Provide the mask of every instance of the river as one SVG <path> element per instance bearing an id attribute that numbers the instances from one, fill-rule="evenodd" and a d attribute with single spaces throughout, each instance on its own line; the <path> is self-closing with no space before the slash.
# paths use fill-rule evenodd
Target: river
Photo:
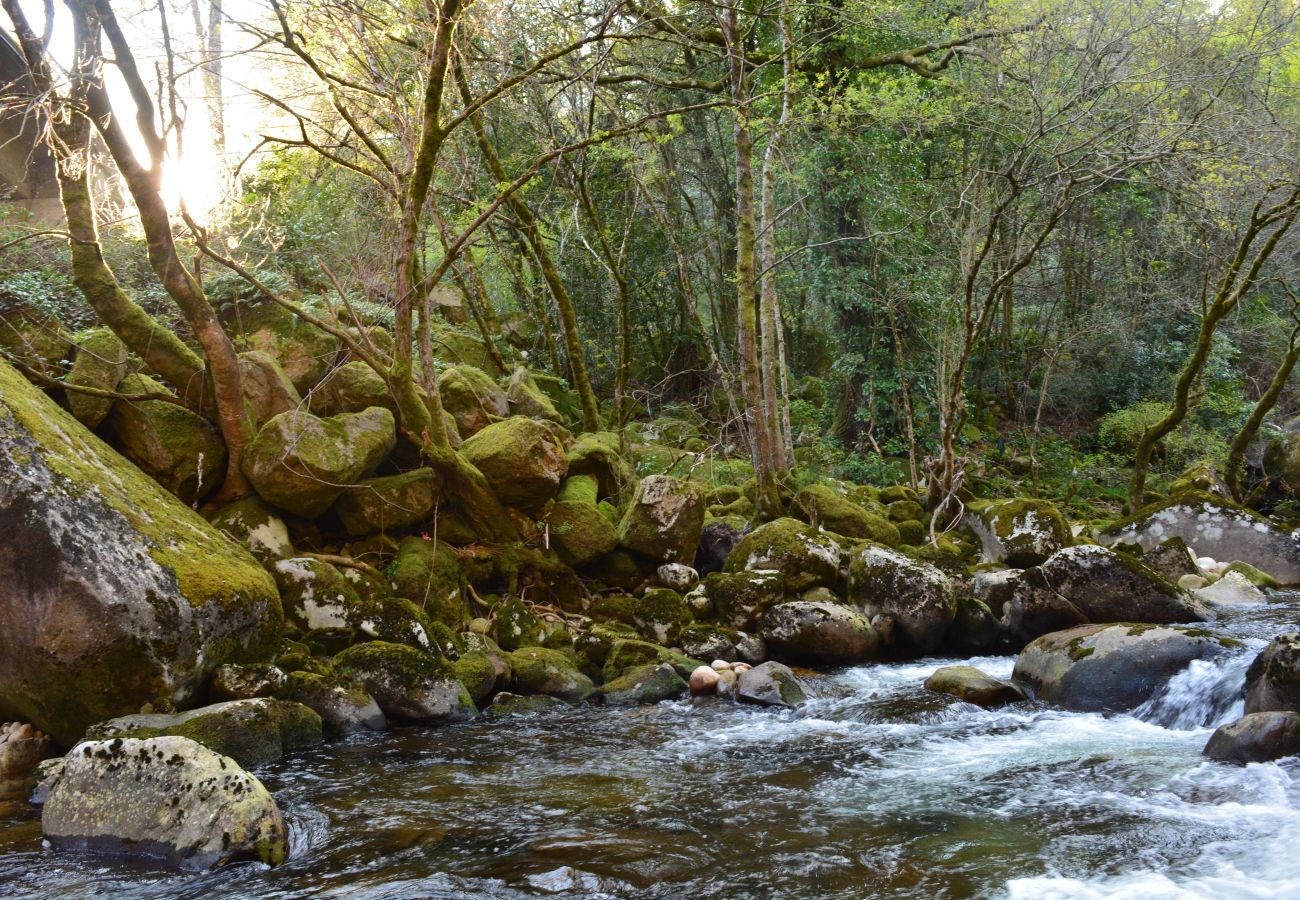
<path id="1" fill-rule="evenodd" d="M 1239 717 L 1245 668 L 1267 639 L 1300 623 L 1300 598 L 1230 611 L 1215 627 L 1244 641 L 1246 649 L 1215 664 L 1197 664 L 1172 680 L 1164 694 L 1128 716 L 1067 713 L 1027 702 L 991 712 L 928 693 L 921 682 L 938 665 L 967 661 L 996 676 L 1010 676 L 1014 658 L 937 659 L 849 668 L 809 679 L 816 699 L 797 711 L 777 712 L 715 700 L 618 709 L 594 707 L 434 729 L 405 728 L 333 743 L 256 771 L 276 797 L 293 831 L 291 860 L 274 870 L 246 863 L 202 875 L 180 875 L 111 858 L 55 853 L 41 846 L 37 812 L 23 809 L 0 818 L 0 897 L 336 898 L 493 897 L 730 898 L 996 897 L 1049 898 L 1300 897 L 1300 761 L 1233 767 L 1206 761 L 1199 754 L 1215 725 Z"/>

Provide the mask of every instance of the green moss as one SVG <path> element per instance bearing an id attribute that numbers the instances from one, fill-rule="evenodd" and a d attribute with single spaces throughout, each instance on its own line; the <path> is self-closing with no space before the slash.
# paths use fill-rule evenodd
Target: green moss
<path id="1" fill-rule="evenodd" d="M 496 664 L 486 652 L 472 651 L 461 655 L 452 665 L 455 676 L 467 690 L 475 704 L 480 707 L 491 698 L 494 691 L 497 678 Z"/>
<path id="2" fill-rule="evenodd" d="M 578 670 L 575 661 L 560 651 L 537 647 L 526 647 L 510 653 L 508 658 L 512 674 L 512 689 L 522 695 L 542 694 L 573 702 L 584 700 L 594 692 L 595 688 L 590 678 Z"/>
<path id="3" fill-rule="evenodd" d="M 622 594 L 616 594 L 599 597 L 591 606 L 589 612 L 592 618 L 598 621 L 615 622 L 633 625 L 637 603 L 637 598 Z"/>
<path id="4" fill-rule="evenodd" d="M 493 635 L 498 644 L 505 650 L 515 650 L 523 647 L 539 645 L 543 631 L 542 622 L 531 609 L 521 598 L 512 596 L 504 599 L 494 611 Z"/>
<path id="5" fill-rule="evenodd" d="M 335 504 L 334 509 L 348 534 L 354 536 L 364 536 L 375 532 L 401 529 L 421 522 L 428 518 L 441 497 L 441 483 L 431 468 L 420 468 L 402 474 L 365 479 L 344 491 Z"/>
<path id="6" fill-rule="evenodd" d="M 878 493 L 878 500 L 886 505 L 901 501 L 909 501 L 919 503 L 920 497 L 916 490 L 908 486 L 902 485 L 895 485 L 880 489 Z"/>
<path id="7" fill-rule="evenodd" d="M 758 624 L 767 608 L 785 599 L 786 585 L 784 577 L 778 572 L 766 572 L 710 573 L 704 580 L 705 593 L 712 602 L 719 622 L 730 627 L 750 631 Z"/>
<path id="8" fill-rule="evenodd" d="M 611 646 L 602 669 L 603 679 L 606 683 L 614 680 L 627 670 L 635 667 L 664 662 L 672 666 L 680 677 L 687 679 L 692 671 L 705 663 L 650 642 L 628 639 L 617 639 Z"/>
<path id="9" fill-rule="evenodd" d="M 1247 563 L 1239 561 L 1235 561 L 1225 569 L 1223 575 L 1235 572 L 1243 576 L 1255 587 L 1263 589 L 1280 589 L 1280 584 L 1275 578 Z"/>
<path id="10" fill-rule="evenodd" d="M 449 663 L 440 655 L 418 650 L 409 646 L 381 641 L 371 641 L 348 648 L 334 658 L 334 670 L 341 674 L 363 675 L 367 673 L 382 672 L 390 682 L 405 690 L 415 690 L 432 681 L 454 677 Z"/>
<path id="11" fill-rule="evenodd" d="M 554 504 L 546 519 L 551 545 L 565 564 L 572 566 L 584 565 L 614 550 L 618 544 L 618 535 L 613 525 L 593 502 L 563 500 Z"/>
<path id="12" fill-rule="evenodd" d="M 584 502 L 595 505 L 598 501 L 598 482 L 594 475 L 587 474 L 571 475 L 562 484 L 559 492 L 556 498 L 557 502 L 568 502 L 573 501 Z"/>
<path id="13" fill-rule="evenodd" d="M 434 622 L 439 622 L 456 631 L 462 630 L 469 617 L 463 591 L 463 576 L 458 556 L 450 546 L 440 541 L 431 541 L 413 535 L 402 540 L 387 573 L 390 579 L 394 593 L 414 603 Z"/>
<path id="14" fill-rule="evenodd" d="M 676 643 L 683 629 L 693 623 L 694 618 L 688 606 L 680 594 L 670 589 L 658 588 L 646 591 L 633 610 L 633 621 L 644 638 L 669 647 Z"/>

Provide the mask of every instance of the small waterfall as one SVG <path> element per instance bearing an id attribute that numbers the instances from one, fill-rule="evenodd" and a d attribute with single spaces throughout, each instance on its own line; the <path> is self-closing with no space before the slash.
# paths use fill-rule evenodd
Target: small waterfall
<path id="1" fill-rule="evenodd" d="M 1135 717 L 1160 726 L 1176 730 L 1190 730 L 1221 725 L 1239 718 L 1243 711 L 1243 694 L 1246 671 L 1255 654 L 1251 652 L 1223 657 L 1212 660 L 1195 660 L 1185 669 L 1176 675 L 1150 699 L 1133 711 Z"/>

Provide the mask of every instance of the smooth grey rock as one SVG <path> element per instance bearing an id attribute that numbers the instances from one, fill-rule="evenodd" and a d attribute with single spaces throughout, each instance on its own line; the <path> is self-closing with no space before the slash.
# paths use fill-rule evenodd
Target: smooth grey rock
<path id="1" fill-rule="evenodd" d="M 779 604 L 768 609 L 765 615 L 763 637 L 770 656 L 787 661 L 831 665 L 851 665 L 875 658 L 879 651 L 880 641 L 867 619 L 860 614 L 836 603 L 799 600 Z"/>
<path id="2" fill-rule="evenodd" d="M 787 666 L 775 661 L 768 661 L 741 673 L 736 688 L 736 695 L 740 701 L 766 706 L 795 707 L 805 702 L 807 698 L 802 682 Z"/>
<path id="3" fill-rule="evenodd" d="M 848 598 L 874 622 L 876 616 L 888 616 L 893 622 L 894 636 L 919 650 L 929 652 L 939 647 L 955 617 L 957 608 L 955 590 L 949 578 L 936 567 L 915 561 L 900 552 L 877 545 L 864 544 L 853 551 L 850 557 Z"/>

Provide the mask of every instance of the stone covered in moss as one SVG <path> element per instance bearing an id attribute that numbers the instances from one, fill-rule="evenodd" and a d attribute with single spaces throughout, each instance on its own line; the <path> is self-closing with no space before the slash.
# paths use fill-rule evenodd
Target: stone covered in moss
<path id="1" fill-rule="evenodd" d="M 1224 571 L 1222 577 L 1227 577 L 1231 575 L 1239 575 L 1256 588 L 1265 589 L 1277 589 L 1281 586 L 1276 579 L 1251 565 L 1240 561 L 1233 561 Z M 1145 556 L 1142 561 L 1146 562 Z"/>
<path id="2" fill-rule="evenodd" d="M 242 391 L 246 408 L 253 420 L 255 427 L 259 428 L 276 415 L 298 408 L 302 403 L 302 398 L 284 371 L 270 354 L 260 351 L 247 351 L 238 355 Z"/>
<path id="3" fill-rule="evenodd" d="M 509 403 L 511 414 L 560 422 L 563 418 L 558 412 L 548 396 L 538 388 L 526 367 L 518 366 L 512 375 L 507 388 L 507 398 Z"/>
<path id="4" fill-rule="evenodd" d="M 347 612 L 347 624 L 363 639 L 371 639 L 403 644 L 427 651 L 447 652 L 447 642 L 438 640 L 439 635 L 433 622 L 423 609 L 405 598 L 389 596 L 377 596 L 366 599 L 359 599 L 349 605 Z"/>
<path id="5" fill-rule="evenodd" d="M 608 587 L 623 590 L 634 590 L 648 578 L 649 568 L 643 559 L 626 550 L 620 548 L 583 566 L 581 571 L 584 578 L 590 579 Z"/>
<path id="6" fill-rule="evenodd" d="M 468 333 L 450 328 L 444 328 L 437 331 L 434 336 L 434 353 L 436 357 L 456 366 L 469 366 L 477 368 L 495 378 L 504 374 L 492 358 L 485 343 L 479 338 Z"/>
<path id="7" fill-rule="evenodd" d="M 897 500 L 886 505 L 889 520 L 894 523 L 909 521 L 924 522 L 926 518 L 925 510 L 918 502 L 911 500 Z"/>
<path id="8" fill-rule="evenodd" d="M 320 629 L 348 627 L 348 610 L 360 600 L 351 583 L 331 564 L 309 557 L 293 557 L 275 562 L 269 567 L 279 589 L 286 619 L 305 631 Z"/>
<path id="9" fill-rule="evenodd" d="M 1040 499 L 1018 498 L 1007 500 L 969 503 L 965 523 L 981 541 L 983 550 L 982 562 L 1003 562 L 1018 569 L 1040 564 L 1055 552 L 1072 543 L 1069 525 L 1054 503 Z"/>
<path id="10" fill-rule="evenodd" d="M 610 647 L 602 668 L 602 680 L 607 683 L 617 678 L 628 669 L 652 663 L 666 663 L 672 666 L 681 678 L 688 679 L 692 670 L 705 663 L 657 644 L 641 640 L 621 638 L 615 640 Z"/>
<path id="11" fill-rule="evenodd" d="M 539 647 L 524 647 L 510 653 L 508 659 L 510 666 L 513 692 L 527 695 L 542 694 L 571 702 L 580 702 L 592 694 L 595 688 L 590 678 L 581 672 L 572 658 L 560 651 Z"/>
<path id="12" fill-rule="evenodd" d="M 439 375 L 438 384 L 444 409 L 452 415 L 463 438 L 467 438 L 481 430 L 493 421 L 509 415 L 509 404 L 506 396 L 493 379 L 480 369 L 470 366 L 450 366 Z"/>
<path id="13" fill-rule="evenodd" d="M 465 688 L 457 681 L 449 663 L 443 657 L 403 645 L 380 641 L 374 641 L 352 646 L 335 657 L 335 672 L 358 679 L 387 716 L 420 723 L 471 718 L 476 712 L 473 702 Z"/>
<path id="14" fill-rule="evenodd" d="M 0 311 L 0 347 L 11 357 L 21 361 L 29 367 L 49 377 L 57 377 L 65 371 L 67 363 L 71 358 L 72 340 L 62 324 L 54 316 L 27 306 L 20 305 Z"/>
<path id="15" fill-rule="evenodd" d="M 1219 475 L 1212 461 L 1202 460 L 1189 466 L 1171 483 L 1168 495 L 1171 499 L 1177 499 L 1187 494 L 1206 493 L 1231 500 L 1231 492 Z"/>
<path id="16" fill-rule="evenodd" d="M 581 501 L 562 501 L 555 503 L 546 520 L 551 544 L 563 562 L 571 566 L 583 565 L 609 553 L 618 545 L 618 535 L 614 527 L 593 503 Z"/>
<path id="17" fill-rule="evenodd" d="M 581 402 L 576 392 L 570 388 L 565 380 L 556 376 L 533 372 L 530 376 L 537 389 L 551 401 L 564 422 L 578 423 L 582 417 Z"/>
<path id="18" fill-rule="evenodd" d="M 709 661 L 720 659 L 727 661 L 735 661 L 737 657 L 736 644 L 737 633 L 713 625 L 705 624 L 695 624 L 684 628 L 679 638 L 678 643 L 685 654 L 691 657 Z"/>
<path id="19" fill-rule="evenodd" d="M 488 426 L 464 441 L 461 452 L 467 460 L 482 472 L 496 495 L 505 504 L 529 512 L 538 510 L 554 497 L 567 472 L 568 463 L 561 443 L 544 424 L 528 418 L 515 416 Z"/>
<path id="20" fill-rule="evenodd" d="M 834 587 L 839 580 L 841 547 L 832 537 L 792 518 L 780 518 L 761 526 L 742 538 L 729 555 L 724 569 L 727 573 L 766 571 L 777 571 L 783 576 L 789 591 L 799 592 L 815 586 Z"/>
<path id="21" fill-rule="evenodd" d="M 283 862 L 288 852 L 287 828 L 273 798 L 260 782 L 229 759 L 185 737 L 166 737 L 86 742 L 76 745 L 42 787 L 48 794 L 41 813 L 42 834 L 52 846 L 77 848 L 92 844 L 102 850 L 155 859 L 193 871 L 249 858 L 272 866 Z"/>
<path id="22" fill-rule="evenodd" d="M 463 577 L 458 555 L 448 544 L 415 536 L 402 539 L 389 570 L 393 592 L 416 604 L 435 622 L 440 622 L 454 630 L 461 630 L 468 618 L 463 591 Z"/>
<path id="23" fill-rule="evenodd" d="M 330 371 L 311 394 L 310 409 L 316 415 L 331 416 L 343 413 L 357 413 L 372 407 L 384 408 L 396 414 L 397 406 L 384 379 L 368 364 L 359 360 L 348 363 Z"/>
<path id="24" fill-rule="evenodd" d="M 112 719 L 93 726 L 87 732 L 87 740 L 109 740 L 115 738 L 150 738 L 170 735 L 188 738 L 249 768 L 269 763 L 288 753 L 314 746 L 322 741 L 322 724 L 320 716 L 302 704 L 270 697 L 223 702 L 177 714 L 135 714 Z"/>
<path id="25" fill-rule="evenodd" d="M 310 519 L 326 511 L 344 490 L 375 468 L 392 450 L 396 441 L 395 421 L 390 411 L 376 407 L 359 413 L 320 418 L 304 411 L 293 411 L 274 417 L 264 426 L 246 449 L 243 466 L 246 475 L 259 495 L 269 503 L 294 515 Z"/>
<path id="26" fill-rule="evenodd" d="M 619 525 L 620 543 L 627 548 L 656 560 L 689 564 L 693 561 L 703 524 L 704 508 L 702 495 L 695 484 L 664 475 L 646 477 L 638 484 L 636 492 Z"/>
<path id="27" fill-rule="evenodd" d="M 1158 546 L 1145 553 L 1140 553 L 1140 559 L 1143 564 L 1155 571 L 1165 579 L 1175 583 L 1185 575 L 1199 576 L 1200 572 L 1194 555 L 1181 538 L 1173 537 L 1163 542 Z M 1132 549 L 1140 552 L 1141 548 L 1133 545 Z"/>
<path id="28" fill-rule="evenodd" d="M 493 637 L 504 650 L 513 650 L 529 646 L 539 646 L 544 629 L 543 624 L 533 611 L 521 598 L 512 596 L 504 599 L 494 612 Z"/>
<path id="29" fill-rule="evenodd" d="M 209 523 L 225 535 L 243 546 L 256 557 L 265 563 L 292 556 L 294 551 L 287 526 L 272 508 L 255 496 L 251 496 L 227 505 L 209 514 Z"/>
<path id="30" fill-rule="evenodd" d="M 894 485 L 883 488 L 878 491 L 878 498 L 880 502 L 886 505 L 901 501 L 910 501 L 919 503 L 920 497 L 917 491 L 909 486 L 901 485 Z"/>
<path id="31" fill-rule="evenodd" d="M 357 537 L 368 535 L 376 532 L 401 529 L 421 522 L 430 516 L 441 495 L 441 482 L 431 468 L 420 468 L 409 472 L 363 480 L 345 490 L 335 503 L 334 509 L 348 534 Z"/>
<path id="32" fill-rule="evenodd" d="M 597 478 L 593 475 L 586 474 L 576 475 L 570 473 L 561 486 L 556 498 L 557 502 L 582 502 L 594 505 L 598 503 L 599 495 Z"/>
<path id="33" fill-rule="evenodd" d="M 226 664 L 215 670 L 208 692 L 209 700 L 214 703 L 236 700 L 278 696 L 286 684 L 286 674 L 276 666 L 269 664 L 246 665 Z"/>
<path id="34" fill-rule="evenodd" d="M 472 651 L 461 655 L 452 665 L 455 676 L 466 689 L 477 706 L 481 707 L 492 697 L 501 676 L 496 661 L 485 651 Z M 507 665 L 507 679 L 509 670 Z"/>
<path id="35" fill-rule="evenodd" d="M 263 351 L 273 357 L 300 394 L 306 394 L 323 378 L 332 365 L 340 347 L 340 339 L 298 318 L 291 312 L 275 303 L 266 303 L 250 308 L 241 308 L 235 329 L 238 333 L 237 343 L 241 349 Z"/>
<path id="36" fill-rule="evenodd" d="M 66 746 L 75 743 L 89 724 L 151 704 L 164 709 L 192 704 L 212 671 L 223 663 L 269 661 L 279 642 L 283 616 L 274 582 L 251 555 L 219 532 L 93 434 L 8 365 L 0 361 L 0 548 L 0 622 L 0 716 L 33 723 Z"/>
<path id="37" fill-rule="evenodd" d="M 69 385 L 114 391 L 127 372 L 129 355 L 124 344 L 108 328 L 96 328 L 78 336 L 76 340 L 76 355 L 66 380 Z M 114 402 L 111 398 L 96 397 L 73 390 L 67 390 L 68 407 L 75 417 L 89 428 L 97 428 L 108 414 Z"/>
<path id="38" fill-rule="evenodd" d="M 681 697 L 687 693 L 688 685 L 672 666 L 666 663 L 644 665 L 632 668 L 602 686 L 601 694 L 607 704 L 622 705 L 652 704 Z"/>
<path id="39" fill-rule="evenodd" d="M 633 610 L 633 622 L 644 638 L 666 646 L 675 645 L 683 629 L 692 624 L 694 620 L 692 613 L 680 594 L 668 588 L 657 588 L 646 591 Z"/>
<path id="40" fill-rule="evenodd" d="M 717 572 L 707 575 L 704 582 L 705 593 L 714 605 L 719 623 L 732 628 L 743 630 L 755 630 L 767 608 L 784 600 L 787 591 L 784 577 L 779 571 L 766 571 L 727 573 Z"/>
<path id="41" fill-rule="evenodd" d="M 217 488 L 224 474 L 227 456 L 226 448 L 216 427 L 209 421 L 182 406 L 162 400 L 134 401 L 117 400 L 113 405 L 103 425 L 112 443 L 129 459 L 185 503 L 193 504 Z M 167 393 L 162 384 L 142 375 L 134 374 L 122 378 L 119 389 L 126 394 Z"/>
<path id="42" fill-rule="evenodd" d="M 628 639 L 635 640 L 640 637 L 632 627 L 619 623 L 601 623 L 593 626 L 577 636 L 574 642 L 576 661 L 580 668 L 592 675 L 599 675 L 616 641 Z"/>
<path id="43" fill-rule="evenodd" d="M 900 541 L 900 529 L 885 516 L 856 503 L 825 484 L 814 484 L 801 489 L 795 497 L 795 504 L 803 514 L 803 518 L 829 531 L 846 537 L 866 539 L 889 546 L 897 546 Z"/>
<path id="44" fill-rule="evenodd" d="M 896 638 L 918 650 L 931 652 L 940 646 L 955 616 L 957 606 L 954 588 L 949 578 L 934 566 L 914 561 L 899 552 L 873 544 L 865 544 L 853 551 L 850 557 L 849 599 L 874 621 L 876 616 L 886 616 L 891 620 Z"/>
<path id="45" fill-rule="evenodd" d="M 1025 691 L 1013 683 L 995 678 L 972 666 L 960 665 L 941 667 L 929 676 L 924 684 L 926 689 L 956 697 L 962 701 L 986 708 L 991 708 L 1025 700 Z"/>
<path id="46" fill-rule="evenodd" d="M 915 547 L 923 545 L 929 538 L 928 528 L 920 521 L 909 521 L 894 523 L 899 536 L 897 544 L 893 545 L 897 547 L 908 546 Z"/>
<path id="47" fill-rule="evenodd" d="M 635 597 L 624 594 L 613 594 L 598 598 L 591 606 L 589 612 L 592 618 L 598 621 L 609 621 L 632 625 L 634 621 L 635 612 L 638 601 Z"/>
<path id="48" fill-rule="evenodd" d="M 299 703 L 313 710 L 320 716 L 325 734 L 338 737 L 360 732 L 387 730 L 387 721 L 375 700 L 361 688 L 345 679 L 301 671 L 289 673 L 281 697 Z"/>

